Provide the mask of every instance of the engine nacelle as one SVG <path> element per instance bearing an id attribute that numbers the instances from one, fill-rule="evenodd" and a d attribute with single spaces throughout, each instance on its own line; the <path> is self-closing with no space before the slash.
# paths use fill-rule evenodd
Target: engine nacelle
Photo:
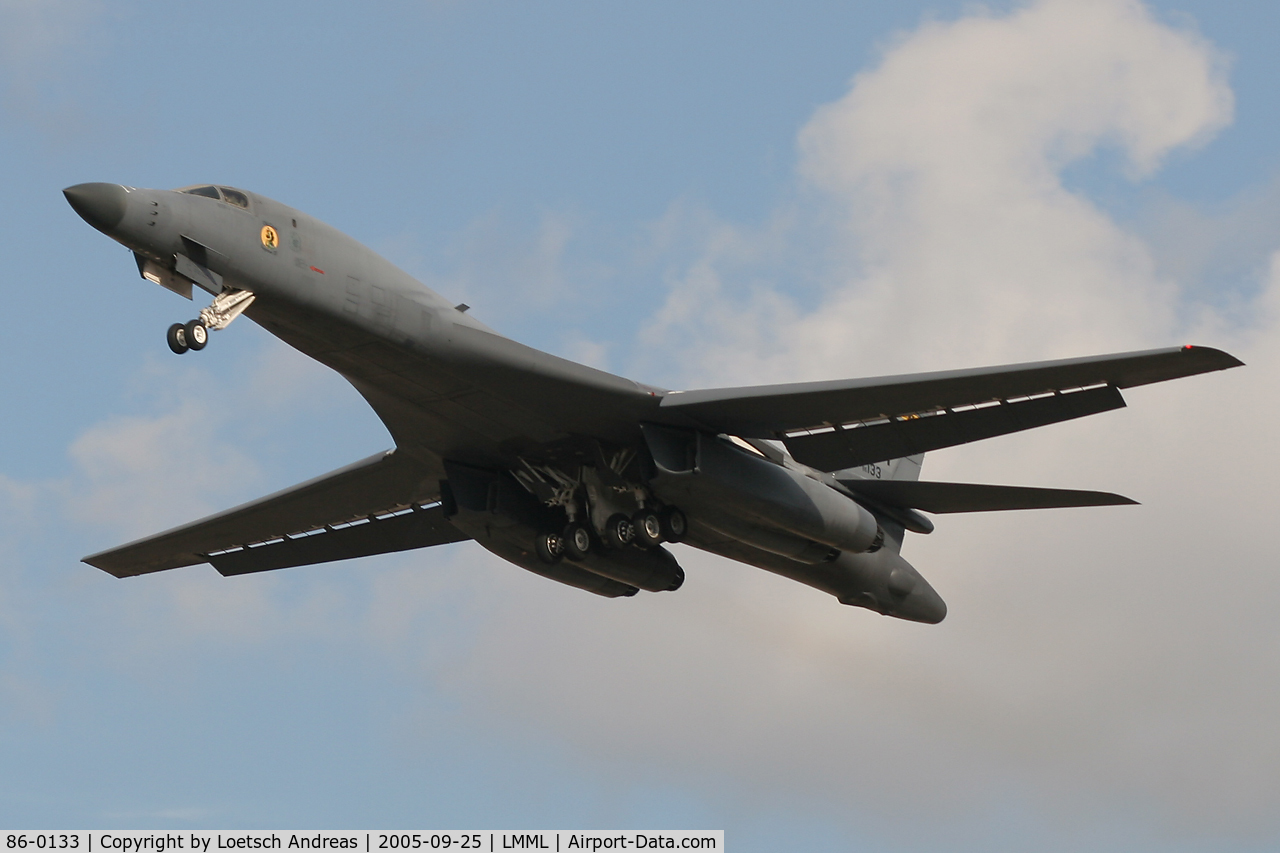
<path id="1" fill-rule="evenodd" d="M 812 565 L 831 561 L 842 553 L 839 549 L 774 528 L 765 528 L 740 522 L 721 515 L 708 515 L 704 513 L 697 516 L 700 522 L 710 528 L 754 548 L 801 563 Z"/>
<path id="2" fill-rule="evenodd" d="M 849 497 L 816 480 L 703 433 L 644 424 L 644 435 L 659 473 L 650 484 L 662 500 L 680 506 L 687 513 L 727 533 L 744 523 L 756 528 L 785 531 L 795 537 L 853 553 L 874 551 L 884 539 L 874 515 Z"/>
<path id="3" fill-rule="evenodd" d="M 644 550 L 632 547 L 615 550 L 593 551 L 580 565 L 593 572 L 607 578 L 651 592 L 674 591 L 681 587 L 685 579 L 685 573 L 673 555 L 660 545 Z"/>

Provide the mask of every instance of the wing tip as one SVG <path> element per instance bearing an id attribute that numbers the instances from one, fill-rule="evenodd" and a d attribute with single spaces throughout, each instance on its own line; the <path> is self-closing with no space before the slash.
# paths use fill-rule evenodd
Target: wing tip
<path id="1" fill-rule="evenodd" d="M 100 559 L 102 554 L 94 554 L 82 558 L 80 562 L 87 565 L 102 571 L 117 578 L 133 577 L 136 573 L 121 570 L 119 567 L 112 567 L 110 563 Z"/>
<path id="2" fill-rule="evenodd" d="M 1244 362 L 1232 355 L 1218 348 L 1187 344 L 1181 347 L 1181 351 L 1195 356 L 1205 362 L 1205 371 L 1222 370 L 1245 366 Z"/>
<path id="3" fill-rule="evenodd" d="M 191 559 L 144 562 L 122 560 L 115 551 L 106 551 L 83 557 L 80 562 L 102 571 L 114 577 L 123 579 L 166 570 L 196 565 L 204 561 L 199 558 Z"/>
<path id="4" fill-rule="evenodd" d="M 103 564 L 102 558 L 108 552 L 99 552 L 82 557 L 80 562 L 89 566 L 100 569 L 104 571 L 109 571 Z"/>

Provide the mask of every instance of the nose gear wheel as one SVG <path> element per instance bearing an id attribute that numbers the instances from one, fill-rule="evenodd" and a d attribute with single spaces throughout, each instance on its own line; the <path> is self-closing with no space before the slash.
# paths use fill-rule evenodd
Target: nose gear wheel
<path id="1" fill-rule="evenodd" d="M 168 347 L 176 354 L 182 354 L 190 350 L 199 351 L 207 345 L 209 332 L 223 329 L 250 306 L 256 297 L 249 291 L 234 289 L 228 289 L 217 295 L 209 306 L 201 310 L 199 317 L 184 324 L 173 324 L 169 329 L 167 335 Z"/>
<path id="2" fill-rule="evenodd" d="M 187 344 L 184 324 L 178 323 L 174 323 L 169 328 L 167 334 L 167 343 L 172 352 L 179 355 L 187 352 L 189 348 Z"/>
<path id="3" fill-rule="evenodd" d="M 208 329 L 198 320 L 193 320 L 184 325 L 184 335 L 186 344 L 189 349 L 193 351 L 198 351 L 203 349 L 207 345 L 208 339 Z"/>

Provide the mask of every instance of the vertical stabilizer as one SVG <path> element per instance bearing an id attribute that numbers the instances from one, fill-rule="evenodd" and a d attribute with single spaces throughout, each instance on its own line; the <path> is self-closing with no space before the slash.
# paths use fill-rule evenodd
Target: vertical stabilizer
<path id="1" fill-rule="evenodd" d="M 875 515 L 884 532 L 884 547 L 896 554 L 900 552 L 906 530 L 922 533 L 932 532 L 933 524 L 914 510 L 890 506 L 860 494 L 856 499 Z M 858 466 L 833 473 L 836 479 L 847 483 L 846 488 L 855 488 L 847 481 L 919 481 L 924 453 L 914 455 Z"/>
<path id="2" fill-rule="evenodd" d="M 888 470 L 886 479 L 896 480 L 915 481 L 919 480 L 925 453 L 923 453 L 892 460 L 886 463 Z"/>
<path id="3" fill-rule="evenodd" d="M 924 456 L 924 452 L 916 455 L 867 464 L 832 472 L 837 479 L 855 479 L 919 481 Z"/>

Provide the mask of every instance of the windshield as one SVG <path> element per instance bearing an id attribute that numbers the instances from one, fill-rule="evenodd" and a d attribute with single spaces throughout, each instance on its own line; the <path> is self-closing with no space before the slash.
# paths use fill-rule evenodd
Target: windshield
<path id="1" fill-rule="evenodd" d="M 207 185 L 199 185 L 179 189 L 178 192 L 219 200 L 240 208 L 248 210 L 250 206 L 250 202 L 246 193 L 232 188 Z"/>
<path id="2" fill-rule="evenodd" d="M 249 201 L 247 195 L 237 190 L 225 187 L 220 187 L 224 200 L 228 203 L 245 209 L 249 209 Z"/>

